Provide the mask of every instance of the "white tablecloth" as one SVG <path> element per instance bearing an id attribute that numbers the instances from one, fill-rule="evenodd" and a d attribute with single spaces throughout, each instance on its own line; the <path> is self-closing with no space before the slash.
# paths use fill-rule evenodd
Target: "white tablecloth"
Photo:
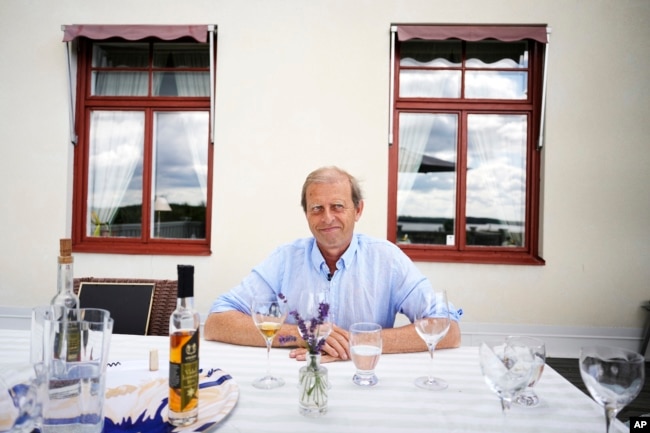
<path id="1" fill-rule="evenodd" d="M 352 362 L 340 362 L 324 364 L 328 369 L 331 385 L 329 396 L 329 411 L 325 416 L 315 419 L 303 417 L 298 412 L 297 379 L 300 363 L 288 357 L 288 350 L 273 348 L 271 352 L 271 371 L 287 380 L 285 386 L 272 390 L 258 390 L 251 385 L 252 381 L 266 372 L 266 349 L 230 345 L 202 340 L 200 348 L 201 363 L 220 368 L 229 373 L 239 386 L 239 400 L 230 415 L 212 429 L 218 432 L 263 433 L 372 432 L 443 432 L 447 433 L 536 432 L 597 433 L 605 430 L 603 409 L 547 365 L 535 389 L 541 400 L 540 406 L 533 408 L 514 407 L 503 419 L 498 397 L 489 390 L 481 375 L 477 347 L 467 347 L 437 351 L 434 356 L 435 375 L 449 382 L 449 388 L 443 391 L 428 391 L 417 388 L 412 380 L 430 371 L 429 353 L 382 355 L 376 370 L 380 381 L 377 386 L 368 389 L 355 386 L 351 380 L 354 370 Z M 166 368 L 168 360 L 168 337 L 118 335 L 113 335 L 110 352 L 111 361 L 147 360 L 151 349 L 158 349 L 161 368 Z M 0 369 L 2 362 L 29 361 L 29 331 L 0 330 Z M 616 421 L 617 432 L 627 432 L 625 425 Z"/>

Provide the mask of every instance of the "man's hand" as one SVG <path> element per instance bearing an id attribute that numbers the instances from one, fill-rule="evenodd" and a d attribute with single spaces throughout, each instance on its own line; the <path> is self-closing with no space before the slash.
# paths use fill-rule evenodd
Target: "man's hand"
<path id="1" fill-rule="evenodd" d="M 324 363 L 342 360 L 350 360 L 349 343 L 349 336 L 347 331 L 333 324 L 333 329 L 322 348 L 322 353 L 321 362 Z M 308 351 L 306 348 L 298 348 L 290 351 L 289 356 L 299 361 L 303 361 L 306 359 Z"/>

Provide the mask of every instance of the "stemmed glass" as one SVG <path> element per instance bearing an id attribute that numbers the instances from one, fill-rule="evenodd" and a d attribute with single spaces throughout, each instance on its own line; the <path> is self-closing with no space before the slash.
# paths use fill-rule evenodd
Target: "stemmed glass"
<path id="1" fill-rule="evenodd" d="M 285 384 L 284 379 L 271 375 L 270 368 L 270 352 L 275 335 L 278 333 L 286 318 L 287 312 L 283 304 L 277 299 L 275 295 L 258 297 L 254 298 L 252 308 L 251 315 L 256 326 L 265 340 L 267 351 L 267 374 L 253 382 L 254 387 L 262 389 L 271 389 L 279 387 Z"/>
<path id="2" fill-rule="evenodd" d="M 480 366 L 485 380 L 489 388 L 500 398 L 503 415 L 507 412 L 515 395 L 525 389 L 530 382 L 535 362 L 532 350 L 527 346 L 511 341 L 507 343 L 503 340 L 488 342 L 483 342 L 479 348 Z"/>
<path id="3" fill-rule="evenodd" d="M 297 312 L 303 320 L 306 328 L 309 331 L 314 340 L 306 342 L 314 346 L 323 340 L 326 340 L 330 334 L 333 326 L 332 319 L 332 315 L 329 311 L 329 290 L 324 288 L 319 288 L 311 289 L 302 290 L 298 298 Z M 318 319 L 320 316 L 322 319 L 322 323 L 316 326 L 311 322 Z M 327 314 L 322 318 L 322 306 L 327 306 Z"/>
<path id="4" fill-rule="evenodd" d="M 433 355 L 437 344 L 447 333 L 450 327 L 450 321 L 446 290 L 434 290 L 425 295 L 420 306 L 415 315 L 414 323 L 416 331 L 426 344 L 430 355 L 431 373 L 427 376 L 418 377 L 415 381 L 416 386 L 429 390 L 445 390 L 448 386 L 447 382 L 439 378 L 433 377 Z"/>
<path id="5" fill-rule="evenodd" d="M 582 379 L 590 394 L 597 403 L 605 408 L 606 432 L 610 431 L 610 426 L 620 410 L 635 399 L 643 387 L 645 372 L 644 357 L 637 353 L 619 348 L 599 346 L 582 347 L 580 354 L 580 371 Z"/>
<path id="6" fill-rule="evenodd" d="M 539 380 L 542 374 L 545 363 L 546 356 L 545 343 L 540 339 L 527 336 L 511 336 L 506 339 L 507 343 L 511 345 L 521 345 L 529 347 L 532 350 L 534 359 L 533 372 L 526 389 L 516 395 L 514 399 L 514 403 L 521 406 L 532 407 L 539 405 L 539 397 L 532 388 Z"/>

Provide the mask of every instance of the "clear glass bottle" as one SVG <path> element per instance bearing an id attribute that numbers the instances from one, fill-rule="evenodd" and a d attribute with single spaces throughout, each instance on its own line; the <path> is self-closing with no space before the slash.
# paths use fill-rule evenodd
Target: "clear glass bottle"
<path id="1" fill-rule="evenodd" d="M 170 339 L 169 376 L 169 408 L 168 419 L 171 424 L 177 426 L 185 426 L 194 423 L 198 417 L 199 353 L 199 330 L 200 320 L 199 315 L 194 308 L 194 267 L 190 265 L 178 265 L 178 295 L 176 308 L 170 317 L 169 330 Z"/>
<path id="2" fill-rule="evenodd" d="M 57 283 L 57 294 L 51 299 L 51 305 L 57 307 L 65 307 L 71 309 L 79 307 L 79 297 L 74 293 L 73 286 L 74 282 L 73 277 L 73 267 L 72 246 L 71 239 L 60 239 L 60 252 L 58 258 Z"/>
<path id="3" fill-rule="evenodd" d="M 60 239 L 60 250 L 58 258 L 57 281 L 57 293 L 52 299 L 50 303 L 53 308 L 54 315 L 62 322 L 70 320 L 77 320 L 78 316 L 79 302 L 79 297 L 74 293 L 72 243 L 70 238 Z M 64 358 L 68 361 L 73 361 L 78 360 L 80 348 L 80 336 L 79 329 L 63 323 L 58 334 L 55 337 L 56 357 Z M 62 334 L 66 334 L 64 340 L 58 337 Z M 63 341 L 68 343 L 63 347 Z"/>

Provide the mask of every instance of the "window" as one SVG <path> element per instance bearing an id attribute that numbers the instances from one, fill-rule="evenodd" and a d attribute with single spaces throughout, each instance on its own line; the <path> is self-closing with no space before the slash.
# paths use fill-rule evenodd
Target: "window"
<path id="1" fill-rule="evenodd" d="M 539 134 L 543 127 L 544 66 L 547 30 L 544 26 L 393 26 L 392 74 L 391 143 L 389 151 L 389 196 L 388 237 L 414 260 L 484 263 L 544 264 L 538 253 L 539 189 L 541 143 Z"/>
<path id="2" fill-rule="evenodd" d="M 206 255 L 210 253 L 210 206 L 212 146 L 210 137 L 213 101 L 214 52 L 212 36 L 208 44 L 208 26 L 111 26 L 65 26 L 66 38 L 74 42 L 77 54 L 76 105 L 73 128 L 78 137 L 74 155 L 73 238 L 76 251 L 109 253 Z"/>

